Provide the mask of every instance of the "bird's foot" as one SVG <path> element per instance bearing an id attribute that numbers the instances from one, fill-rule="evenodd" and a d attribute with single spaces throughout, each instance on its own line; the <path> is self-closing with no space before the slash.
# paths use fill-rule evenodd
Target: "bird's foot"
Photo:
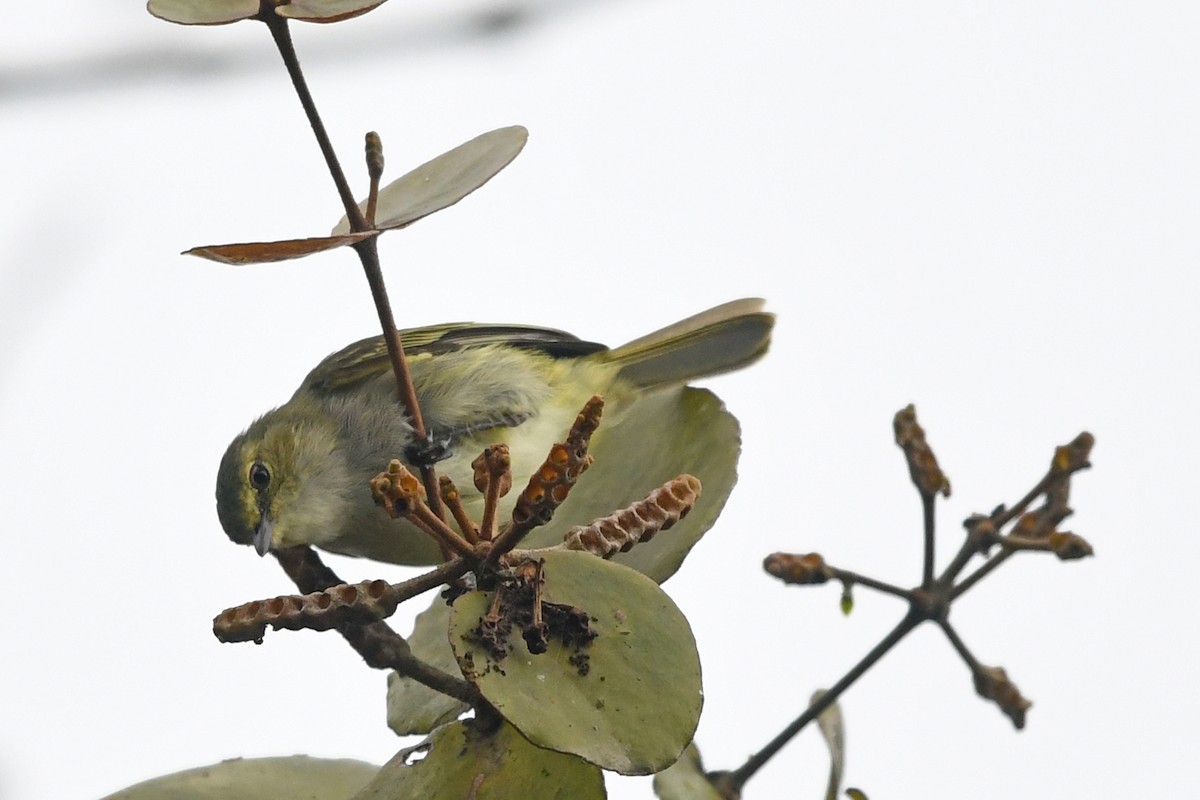
<path id="1" fill-rule="evenodd" d="M 405 450 L 406 459 L 413 466 L 419 469 L 426 467 L 431 467 L 448 458 L 454 453 L 451 445 L 452 437 L 435 437 L 431 430 L 424 438 L 413 442 Z"/>

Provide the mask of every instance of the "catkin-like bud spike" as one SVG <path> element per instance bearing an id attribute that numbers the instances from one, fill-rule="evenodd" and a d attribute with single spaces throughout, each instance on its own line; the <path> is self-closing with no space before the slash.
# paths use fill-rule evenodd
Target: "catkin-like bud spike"
<path id="1" fill-rule="evenodd" d="M 923 428 L 918 424 L 914 406 L 910 404 L 895 414 L 893 424 L 896 443 L 903 449 L 909 467 L 911 479 L 923 496 L 931 497 L 939 493 L 946 497 L 950 496 L 951 490 L 949 480 L 941 470 L 935 456 L 926 440 Z"/>
<path id="2" fill-rule="evenodd" d="M 383 147 L 379 133 L 370 130 L 365 136 L 365 156 L 369 177 L 373 180 L 378 180 L 382 174 L 384 167 Z"/>
<path id="3" fill-rule="evenodd" d="M 1017 729 L 1024 728 L 1026 711 L 1031 707 L 1032 703 L 1021 695 L 1017 688 L 1008 677 L 1004 669 L 1000 667 L 981 667 L 974 673 L 974 682 L 976 690 L 979 695 L 996 703 L 1011 720 Z"/>
<path id="4" fill-rule="evenodd" d="M 763 564 L 765 572 L 787 583 L 794 584 L 823 584 L 835 576 L 819 553 L 811 553 L 802 555 L 777 552 L 766 557 Z"/>
<path id="5" fill-rule="evenodd" d="M 553 445 L 544 463 L 531 477 L 527 486 L 518 499 L 513 511 L 513 529 L 526 530 L 547 523 L 556 509 L 564 500 L 577 479 L 593 462 L 587 451 L 591 436 L 598 427 L 603 407 L 603 399 L 595 395 L 585 405 L 576 419 L 564 442 Z"/>
<path id="6" fill-rule="evenodd" d="M 1092 556 L 1094 551 L 1091 545 L 1082 537 L 1072 532 L 1066 531 L 1055 531 L 1049 535 L 1049 548 L 1062 560 L 1073 560 Z"/>
<path id="7" fill-rule="evenodd" d="M 670 481 L 652 492 L 645 498 L 616 513 L 596 520 L 586 526 L 578 526 L 565 533 L 564 542 L 567 549 L 585 551 L 606 559 L 618 552 L 627 551 L 640 542 L 648 541 L 660 531 L 668 529 L 685 516 L 694 506 L 702 490 L 700 480 L 686 473 Z"/>
<path id="8" fill-rule="evenodd" d="M 374 580 L 352 585 L 341 584 L 320 592 L 303 595 L 287 595 L 263 601 L 255 601 L 222 611 L 213 621 L 213 632 L 221 642 L 261 641 L 268 625 L 275 629 L 298 630 L 302 629 L 327 630 L 348 622 L 366 623 L 381 620 L 393 614 L 399 602 L 398 593 L 386 580 Z"/>

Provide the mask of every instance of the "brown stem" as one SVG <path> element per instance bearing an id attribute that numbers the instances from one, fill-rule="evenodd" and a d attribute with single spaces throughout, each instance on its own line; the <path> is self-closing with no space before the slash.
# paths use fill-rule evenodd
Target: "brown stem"
<path id="1" fill-rule="evenodd" d="M 846 583 L 865 586 L 881 592 L 899 597 L 911 603 L 914 599 L 913 592 L 894 585 L 847 570 L 840 569 L 835 567 L 829 567 L 834 579 Z"/>
<path id="2" fill-rule="evenodd" d="M 1010 557 L 1015 551 L 1006 548 L 990 558 L 982 565 L 950 590 L 948 597 L 948 601 L 954 601 L 984 577 Z"/>
<path id="3" fill-rule="evenodd" d="M 970 560 L 979 550 L 980 544 L 976 537 L 969 533 L 963 542 L 955 556 L 950 563 L 937 579 L 937 586 L 944 589 L 950 585 Z"/>
<path id="4" fill-rule="evenodd" d="M 379 669 L 392 669 L 438 692 L 474 706 L 480 703 L 481 699 L 474 687 L 470 684 L 425 662 L 412 653 L 407 641 L 394 632 L 386 623 L 378 622 L 367 625 L 341 625 L 338 630 L 371 667 Z"/>
<path id="5" fill-rule="evenodd" d="M 473 545 L 479 541 L 478 530 L 466 511 L 456 486 L 450 477 L 444 475 L 439 478 L 440 496 L 458 525 L 465 539 Z"/>
<path id="6" fill-rule="evenodd" d="M 1019 502 L 992 517 L 997 532 L 1018 516 L 1038 497 L 1047 491 L 1054 481 L 1063 478 L 1049 471 Z"/>
<path id="7" fill-rule="evenodd" d="M 1043 536 L 1031 537 L 1021 536 L 1013 534 L 1003 537 L 1003 544 L 1007 549 L 1020 550 L 1050 551 L 1054 549 L 1048 537 Z"/>
<path id="8" fill-rule="evenodd" d="M 434 538 L 441 546 L 444 553 L 448 551 L 467 558 L 472 558 L 475 554 L 474 547 L 465 538 L 455 531 L 425 503 L 421 503 L 414 507 L 409 519 L 416 525 Z"/>
<path id="9" fill-rule="evenodd" d="M 496 538 L 497 518 L 499 507 L 501 481 L 498 476 L 493 475 L 488 478 L 485 492 L 483 509 L 479 532 L 482 541 L 491 541 Z"/>
<path id="10" fill-rule="evenodd" d="M 474 705 L 479 698 L 473 687 L 466 681 L 437 669 L 413 655 L 406 640 L 394 631 L 384 621 L 365 624 L 347 624 L 338 626 L 338 631 L 370 666 L 377 668 L 392 668 L 434 690 Z M 303 546 L 277 549 L 271 552 L 302 593 L 322 591 L 343 582 L 319 557 L 310 547 Z M 400 584 L 413 596 L 459 577 L 470 568 L 464 560 L 456 560 L 442 565 L 423 575 Z"/>
<path id="11" fill-rule="evenodd" d="M 922 587 L 928 589 L 932 587 L 935 556 L 935 508 L 936 494 L 921 491 L 921 497 L 923 510 L 924 548 L 922 582 Z"/>
<path id="12" fill-rule="evenodd" d="M 352 231 L 358 232 L 368 230 L 363 216 L 354 198 L 308 87 L 298 60 L 291 38 L 287 19 L 275 13 L 273 4 L 265 3 L 259 17 L 267 26 L 275 42 L 316 139 L 346 212 Z"/>
<path id="13" fill-rule="evenodd" d="M 527 520 L 521 523 L 512 522 L 494 539 L 492 547 L 485 561 L 485 569 L 495 569 L 500 562 L 501 558 L 514 549 L 521 539 L 537 526 L 537 521 Z"/>
<path id="14" fill-rule="evenodd" d="M 356 232 L 368 230 L 368 225 L 354 198 L 304 78 L 291 38 L 286 18 L 276 15 L 272 7 L 261 10 L 259 17 L 270 30 L 318 143 L 345 209 L 351 230 Z M 424 440 L 426 432 L 402 346 L 384 284 L 378 257 L 376 236 L 353 245 L 360 258 L 372 294 L 397 383 L 398 394 L 410 418 L 415 439 Z M 421 466 L 421 472 L 431 507 L 440 518 L 444 515 L 437 489 L 436 473 L 431 466 Z"/>
<path id="15" fill-rule="evenodd" d="M 967 665 L 973 674 L 978 673 L 981 668 L 980 662 L 974 657 L 948 620 L 942 619 L 937 622 L 954 648 Z"/>
<path id="16" fill-rule="evenodd" d="M 384 334 L 384 339 L 396 378 L 398 395 L 409 414 L 415 439 L 419 441 L 426 437 L 426 431 L 401 341 L 390 306 L 380 267 L 376 236 L 353 245 L 360 256 Z M 420 470 L 430 507 L 439 518 L 444 517 L 436 473 L 431 465 L 421 465 Z"/>

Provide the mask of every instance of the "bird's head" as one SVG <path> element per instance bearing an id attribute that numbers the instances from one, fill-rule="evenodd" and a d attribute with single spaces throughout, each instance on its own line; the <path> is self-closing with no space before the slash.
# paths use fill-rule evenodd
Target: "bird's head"
<path id="1" fill-rule="evenodd" d="M 345 493 L 350 481 L 334 427 L 275 411 L 263 416 L 230 443 L 220 463 L 216 488 L 217 512 L 222 526 L 231 540 L 240 544 L 252 544 L 261 556 L 273 548 L 303 544 L 319 544 L 334 537 L 344 514 Z"/>

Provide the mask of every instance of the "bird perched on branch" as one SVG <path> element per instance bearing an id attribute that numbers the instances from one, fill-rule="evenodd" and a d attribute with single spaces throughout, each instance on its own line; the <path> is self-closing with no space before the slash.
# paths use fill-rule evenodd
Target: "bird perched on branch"
<path id="1" fill-rule="evenodd" d="M 434 564 L 442 558 L 435 543 L 404 520 L 392 520 L 374 504 L 368 482 L 394 458 L 411 463 L 437 452 L 439 472 L 454 478 L 468 510 L 477 516 L 483 500 L 471 483 L 471 462 L 488 444 L 508 444 L 518 487 L 542 463 L 551 445 L 562 438 L 586 400 L 599 393 L 606 401 L 603 423 L 593 438 L 594 463 L 547 527 L 534 532 L 522 546 L 553 544 L 569 527 L 612 512 L 686 471 L 703 483 L 702 501 L 676 529 L 627 554 L 631 565 L 662 581 L 674 571 L 690 547 L 714 521 L 735 481 L 740 438 L 737 422 L 710 391 L 685 386 L 688 381 L 735 370 L 757 361 L 767 351 L 774 318 L 758 299 L 742 299 L 719 306 L 613 349 L 556 330 L 514 325 L 446 324 L 401 332 L 428 439 L 418 442 L 400 401 L 382 335 L 365 339 L 327 357 L 310 373 L 287 403 L 261 416 L 231 442 L 220 463 L 216 492 L 218 517 L 232 541 L 253 546 L 261 556 L 274 548 L 308 544 L 333 552 L 402 564 Z M 511 492 L 500 510 L 507 514 L 518 492 Z"/>

